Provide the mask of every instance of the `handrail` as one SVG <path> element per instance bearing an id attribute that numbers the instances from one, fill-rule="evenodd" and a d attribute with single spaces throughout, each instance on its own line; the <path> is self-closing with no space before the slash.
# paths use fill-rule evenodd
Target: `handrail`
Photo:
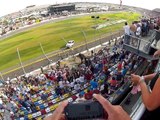
<path id="1" fill-rule="evenodd" d="M 143 39 L 145 38 L 141 38 L 131 35 L 127 35 L 131 38 L 129 38 L 129 43 L 125 43 L 124 41 L 124 45 L 129 46 L 133 48 L 137 49 L 138 54 L 139 52 L 143 52 L 147 54 L 149 54 L 150 48 L 151 50 L 151 45 L 153 41 L 152 39 L 152 41 L 148 40 L 149 41 L 145 40 Z"/>

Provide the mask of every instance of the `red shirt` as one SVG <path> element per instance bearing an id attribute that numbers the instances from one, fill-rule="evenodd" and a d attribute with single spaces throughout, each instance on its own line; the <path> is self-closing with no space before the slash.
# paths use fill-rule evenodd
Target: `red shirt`
<path id="1" fill-rule="evenodd" d="M 122 69 L 122 63 L 119 63 L 117 67 L 119 71 L 120 70 Z"/>
<path id="2" fill-rule="evenodd" d="M 84 97 L 87 101 L 88 100 L 92 99 L 92 94 L 93 93 L 89 92 L 85 94 Z"/>
<path id="3" fill-rule="evenodd" d="M 111 85 L 112 86 L 116 86 L 117 82 L 116 80 L 112 80 L 110 81 Z"/>

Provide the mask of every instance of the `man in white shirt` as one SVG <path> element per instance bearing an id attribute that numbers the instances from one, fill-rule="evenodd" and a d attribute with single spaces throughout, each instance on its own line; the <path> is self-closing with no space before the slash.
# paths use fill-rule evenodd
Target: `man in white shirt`
<path id="1" fill-rule="evenodd" d="M 138 23 L 137 27 L 136 36 L 139 37 L 140 37 L 141 33 L 141 27 Z"/>
<path id="2" fill-rule="evenodd" d="M 78 93 L 80 89 L 80 84 L 76 82 L 75 81 L 74 90 L 76 90 Z"/>
<path id="3" fill-rule="evenodd" d="M 59 86 L 60 88 L 64 88 L 64 86 L 63 81 L 59 81 Z"/>
<path id="4" fill-rule="evenodd" d="M 125 22 L 125 26 L 123 28 L 125 33 L 124 40 L 125 45 L 126 44 L 130 44 L 130 35 L 129 37 L 130 33 L 130 27 L 127 22 Z"/>

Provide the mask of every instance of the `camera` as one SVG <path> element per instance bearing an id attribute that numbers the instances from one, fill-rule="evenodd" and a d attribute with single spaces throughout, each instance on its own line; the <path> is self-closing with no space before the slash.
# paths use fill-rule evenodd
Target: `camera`
<path id="1" fill-rule="evenodd" d="M 64 112 L 67 120 L 91 120 L 89 119 L 94 120 L 99 119 L 103 120 L 106 116 L 105 112 L 101 104 L 97 101 L 83 101 L 85 102 L 75 103 L 69 103 L 67 107 L 65 108 Z"/>

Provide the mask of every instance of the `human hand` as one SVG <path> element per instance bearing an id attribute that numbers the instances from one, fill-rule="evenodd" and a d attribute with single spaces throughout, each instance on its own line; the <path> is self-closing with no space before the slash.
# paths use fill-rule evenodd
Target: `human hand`
<path id="1" fill-rule="evenodd" d="M 140 80 L 140 76 L 139 75 L 131 74 L 131 80 L 133 83 L 133 85 L 138 85 L 138 84 Z"/>
<path id="2" fill-rule="evenodd" d="M 154 53 L 153 57 L 156 57 L 160 56 L 160 50 L 158 50 Z"/>
<path id="3" fill-rule="evenodd" d="M 44 120 L 65 120 L 65 115 L 63 115 L 64 108 L 68 105 L 68 101 L 65 101 L 59 104 L 61 105 L 57 106 L 59 107 L 57 108 L 56 109 L 51 116 L 46 117 Z"/>
<path id="4" fill-rule="evenodd" d="M 108 116 L 108 120 L 131 120 L 130 116 L 123 110 L 121 106 L 117 105 L 113 105 L 103 97 L 102 96 L 98 94 L 94 94 L 93 97 L 97 99 L 103 107 L 106 112 L 107 112 Z"/>

